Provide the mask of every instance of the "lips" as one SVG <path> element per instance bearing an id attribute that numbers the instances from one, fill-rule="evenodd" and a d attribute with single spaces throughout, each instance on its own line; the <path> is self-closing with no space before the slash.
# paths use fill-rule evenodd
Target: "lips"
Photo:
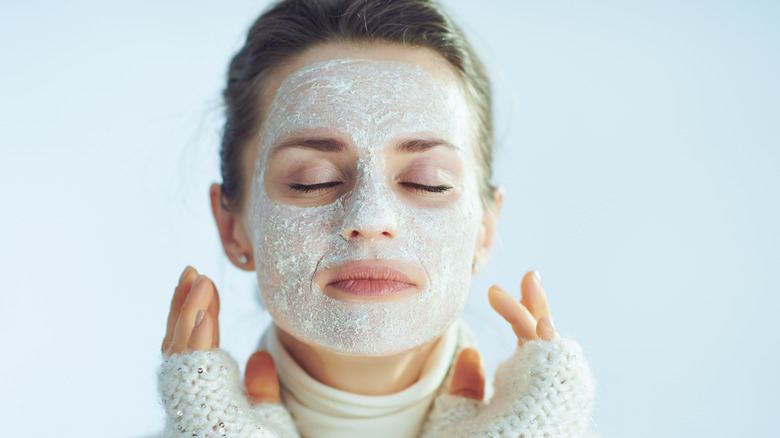
<path id="1" fill-rule="evenodd" d="M 395 295 L 416 288 L 417 284 L 400 270 L 383 264 L 372 264 L 368 265 L 348 266 L 336 270 L 326 285 L 326 291 L 337 294 L 344 294 L 356 297 L 383 297 Z"/>

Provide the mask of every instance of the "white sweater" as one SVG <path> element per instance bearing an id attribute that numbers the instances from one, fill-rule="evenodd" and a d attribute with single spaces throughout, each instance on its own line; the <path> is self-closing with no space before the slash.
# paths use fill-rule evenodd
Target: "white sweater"
<path id="1" fill-rule="evenodd" d="M 410 391 L 379 397 L 361 396 L 336 390 L 314 382 L 309 376 L 302 377 L 299 366 L 290 367 L 291 359 L 277 343 L 264 338 L 263 347 L 273 354 L 278 365 L 284 405 L 268 403 L 251 406 L 244 396 L 236 362 L 222 350 L 198 351 L 165 357 L 158 373 L 158 385 L 167 416 L 165 434 L 170 437 L 297 437 L 316 438 L 336 436 L 346 437 L 350 430 L 358 436 L 430 437 L 485 437 L 489 436 L 558 437 L 577 437 L 584 434 L 593 398 L 593 381 L 578 345 L 573 340 L 529 341 L 498 368 L 495 378 L 495 393 L 489 401 L 475 401 L 448 394 L 449 381 L 440 370 L 442 361 L 447 369 L 459 350 L 471 344 L 466 330 L 457 325 L 457 334 L 450 330 L 435 351 L 433 360 L 426 364 L 423 375 Z M 427 396 L 431 378 L 439 381 L 437 393 L 429 411 L 428 406 L 434 394 Z M 332 410 L 321 403 L 329 398 L 333 400 Z M 423 412 L 424 423 L 420 432 L 420 416 L 414 412 Z M 296 414 L 295 423 L 285 404 Z M 316 402 L 307 404 L 301 395 Z M 373 428 L 378 432 L 367 433 L 366 428 Z M 369 403 L 361 408 L 361 399 Z M 291 387 L 298 397 L 291 395 Z"/>

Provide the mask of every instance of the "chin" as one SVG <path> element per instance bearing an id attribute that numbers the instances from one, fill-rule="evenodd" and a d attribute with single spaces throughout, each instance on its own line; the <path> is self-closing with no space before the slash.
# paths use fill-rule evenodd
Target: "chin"
<path id="1" fill-rule="evenodd" d="M 404 299 L 387 302 L 346 302 L 331 298 L 321 293 L 309 295 L 309 299 L 300 301 L 283 299 L 279 295 L 266 302 L 270 313 L 277 325 L 286 332 L 304 343 L 338 354 L 347 356 L 374 357 L 391 356 L 421 347 L 440 337 L 459 316 L 465 304 L 465 293 L 460 301 L 451 295 L 449 300 L 433 300 L 431 292 L 425 290 Z"/>

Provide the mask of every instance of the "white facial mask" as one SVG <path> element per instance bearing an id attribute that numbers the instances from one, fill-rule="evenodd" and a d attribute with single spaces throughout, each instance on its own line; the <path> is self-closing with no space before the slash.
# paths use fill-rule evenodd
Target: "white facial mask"
<path id="1" fill-rule="evenodd" d="M 277 325 L 297 339 L 341 354 L 360 356 L 385 356 L 413 349 L 440 336 L 458 318 L 468 295 L 474 249 L 482 217 L 472 150 L 471 120 L 463 94 L 457 84 L 435 77 L 418 66 L 400 62 L 340 59 L 308 65 L 285 79 L 269 109 L 259 147 L 247 214 L 262 298 Z M 317 207 L 296 207 L 269 199 L 264 186 L 264 171 L 270 147 L 291 134 L 298 134 L 319 128 L 339 132 L 349 138 L 358 152 L 355 186 L 335 202 Z M 413 133 L 431 134 L 456 146 L 464 162 L 463 194 L 445 207 L 424 208 L 404 202 L 393 192 L 385 164 L 385 154 L 393 139 Z M 420 266 L 428 278 L 428 286 L 416 294 L 391 301 L 369 300 L 343 301 L 327 296 L 313 280 L 315 273 L 350 261 L 384 259 Z M 344 229 L 397 229 L 394 239 L 373 239 L 341 237 Z"/>

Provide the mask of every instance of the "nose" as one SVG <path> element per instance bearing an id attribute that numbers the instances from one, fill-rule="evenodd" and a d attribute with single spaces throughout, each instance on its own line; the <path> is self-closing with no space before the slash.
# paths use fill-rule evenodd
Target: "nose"
<path id="1" fill-rule="evenodd" d="M 360 238 L 369 240 L 390 239 L 397 237 L 398 231 L 397 213 L 392 201 L 383 196 L 378 196 L 369 198 L 365 196 L 357 196 L 350 204 L 344 217 L 341 228 L 341 236 L 348 241 Z"/>

